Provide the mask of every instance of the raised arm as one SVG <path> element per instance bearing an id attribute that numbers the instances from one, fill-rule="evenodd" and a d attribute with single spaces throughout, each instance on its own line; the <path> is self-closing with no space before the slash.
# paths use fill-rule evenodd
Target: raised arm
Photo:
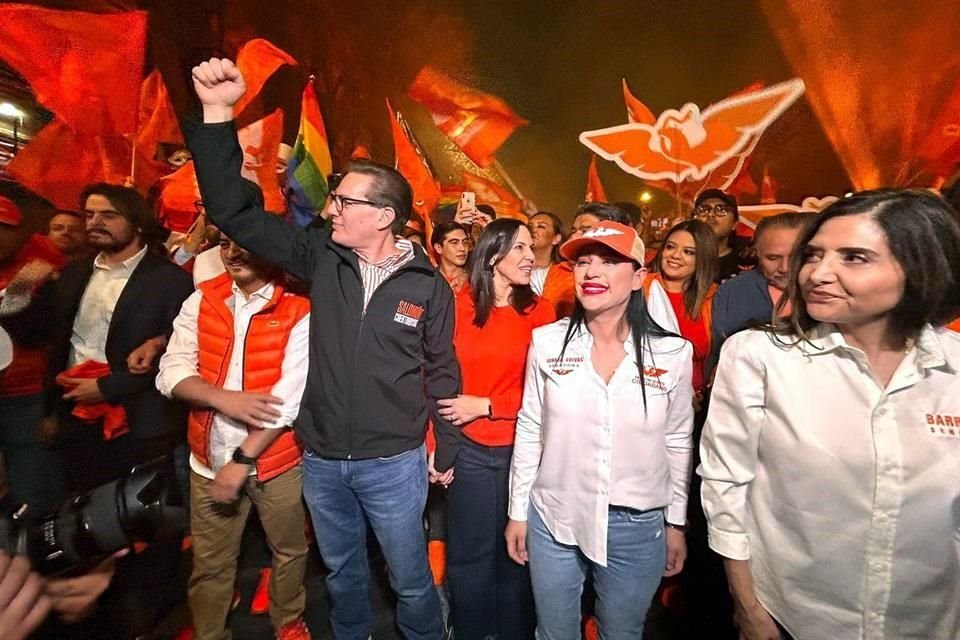
<path id="1" fill-rule="evenodd" d="M 259 205 L 241 177 L 243 154 L 238 141 L 236 125 L 233 119 L 233 106 L 247 89 L 240 70 L 230 60 L 214 58 L 195 67 L 192 72 L 195 90 L 203 106 L 203 124 L 184 120 L 182 126 L 188 146 L 193 156 L 200 191 L 209 219 L 239 244 L 253 253 L 273 262 L 298 278 L 309 281 L 313 275 L 318 254 L 325 247 L 327 235 L 319 230 L 303 230 L 288 224 L 277 215 L 269 214 Z"/>

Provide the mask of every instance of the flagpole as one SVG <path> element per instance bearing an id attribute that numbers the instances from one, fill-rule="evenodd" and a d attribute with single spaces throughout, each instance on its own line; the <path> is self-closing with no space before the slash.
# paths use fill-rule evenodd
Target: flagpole
<path id="1" fill-rule="evenodd" d="M 494 158 L 493 165 L 507 184 L 514 192 L 521 201 L 526 200 L 526 199 L 521 192 L 515 183 L 498 160 Z"/>
<path id="2" fill-rule="evenodd" d="M 129 179 L 131 186 L 135 184 L 136 151 L 136 139 L 134 136 L 131 141 L 131 161 Z"/>

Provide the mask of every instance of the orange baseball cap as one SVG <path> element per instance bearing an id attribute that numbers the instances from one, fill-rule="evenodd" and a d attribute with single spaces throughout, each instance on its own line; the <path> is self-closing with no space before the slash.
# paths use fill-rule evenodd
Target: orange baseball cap
<path id="1" fill-rule="evenodd" d="M 575 260 L 577 256 L 585 246 L 595 244 L 602 244 L 625 258 L 635 261 L 642 265 L 645 261 L 645 247 L 634 228 L 612 221 L 602 221 L 596 226 L 586 232 L 580 237 L 569 240 L 560 247 L 560 255 L 567 260 Z"/>
<path id="2" fill-rule="evenodd" d="M 5 224 L 11 226 L 18 226 L 23 218 L 20 210 L 14 202 L 7 198 L 0 196 L 0 224 Z"/>

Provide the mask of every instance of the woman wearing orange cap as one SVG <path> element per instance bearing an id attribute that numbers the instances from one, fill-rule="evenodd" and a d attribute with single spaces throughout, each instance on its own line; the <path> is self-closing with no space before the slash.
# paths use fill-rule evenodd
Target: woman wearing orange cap
<path id="1" fill-rule="evenodd" d="M 661 328 L 647 313 L 642 286 L 646 272 L 643 267 L 644 247 L 633 228 L 605 220 L 582 236 L 563 245 L 561 255 L 573 261 L 576 301 L 572 317 L 535 330 L 528 356 L 522 408 L 518 417 L 511 472 L 510 519 L 505 533 L 509 555 L 519 564 L 529 562 L 538 617 L 537 636 L 542 640 L 579 637 L 580 597 L 588 574 L 598 595 L 597 616 L 601 638 L 642 638 L 645 615 L 662 576 L 680 573 L 686 556 L 684 530 L 692 448 L 692 349 L 687 341 Z"/>

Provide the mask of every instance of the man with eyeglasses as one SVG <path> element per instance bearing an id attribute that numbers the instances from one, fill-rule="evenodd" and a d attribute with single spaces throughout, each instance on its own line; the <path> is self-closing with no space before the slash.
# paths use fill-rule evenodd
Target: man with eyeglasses
<path id="1" fill-rule="evenodd" d="M 740 272 L 741 268 L 741 252 L 747 243 L 733 232 L 738 220 L 738 205 L 735 197 L 719 189 L 706 189 L 697 196 L 693 212 L 693 217 L 706 223 L 712 230 L 717 240 L 719 253 L 717 283 L 721 283 Z"/>
<path id="2" fill-rule="evenodd" d="M 441 608 L 428 565 L 422 518 L 429 480 L 453 465 L 459 431 L 436 412 L 437 400 L 457 396 L 461 378 L 452 343 L 454 314 L 452 291 L 418 246 L 394 236 L 401 232 L 412 210 L 412 192 L 406 180 L 395 169 L 369 161 L 351 161 L 329 195 L 325 213 L 331 217 L 330 230 L 297 229 L 253 204 L 240 179 L 242 159 L 232 107 L 246 90 L 242 75 L 230 60 L 212 59 L 193 69 L 194 87 L 203 106 L 203 124 L 185 122 L 184 128 L 196 165 L 199 186 L 212 221 L 240 245 L 310 284 L 311 336 L 307 382 L 295 430 L 304 445 L 303 486 L 323 560 L 330 572 L 326 582 L 332 601 L 330 618 L 335 639 L 367 639 L 373 624 L 366 543 L 366 520 L 373 527 L 390 570 L 391 585 L 398 596 L 397 623 L 406 638 L 439 640 L 442 636 Z M 429 462 L 423 446 L 428 416 L 432 418 L 439 446 Z"/>

